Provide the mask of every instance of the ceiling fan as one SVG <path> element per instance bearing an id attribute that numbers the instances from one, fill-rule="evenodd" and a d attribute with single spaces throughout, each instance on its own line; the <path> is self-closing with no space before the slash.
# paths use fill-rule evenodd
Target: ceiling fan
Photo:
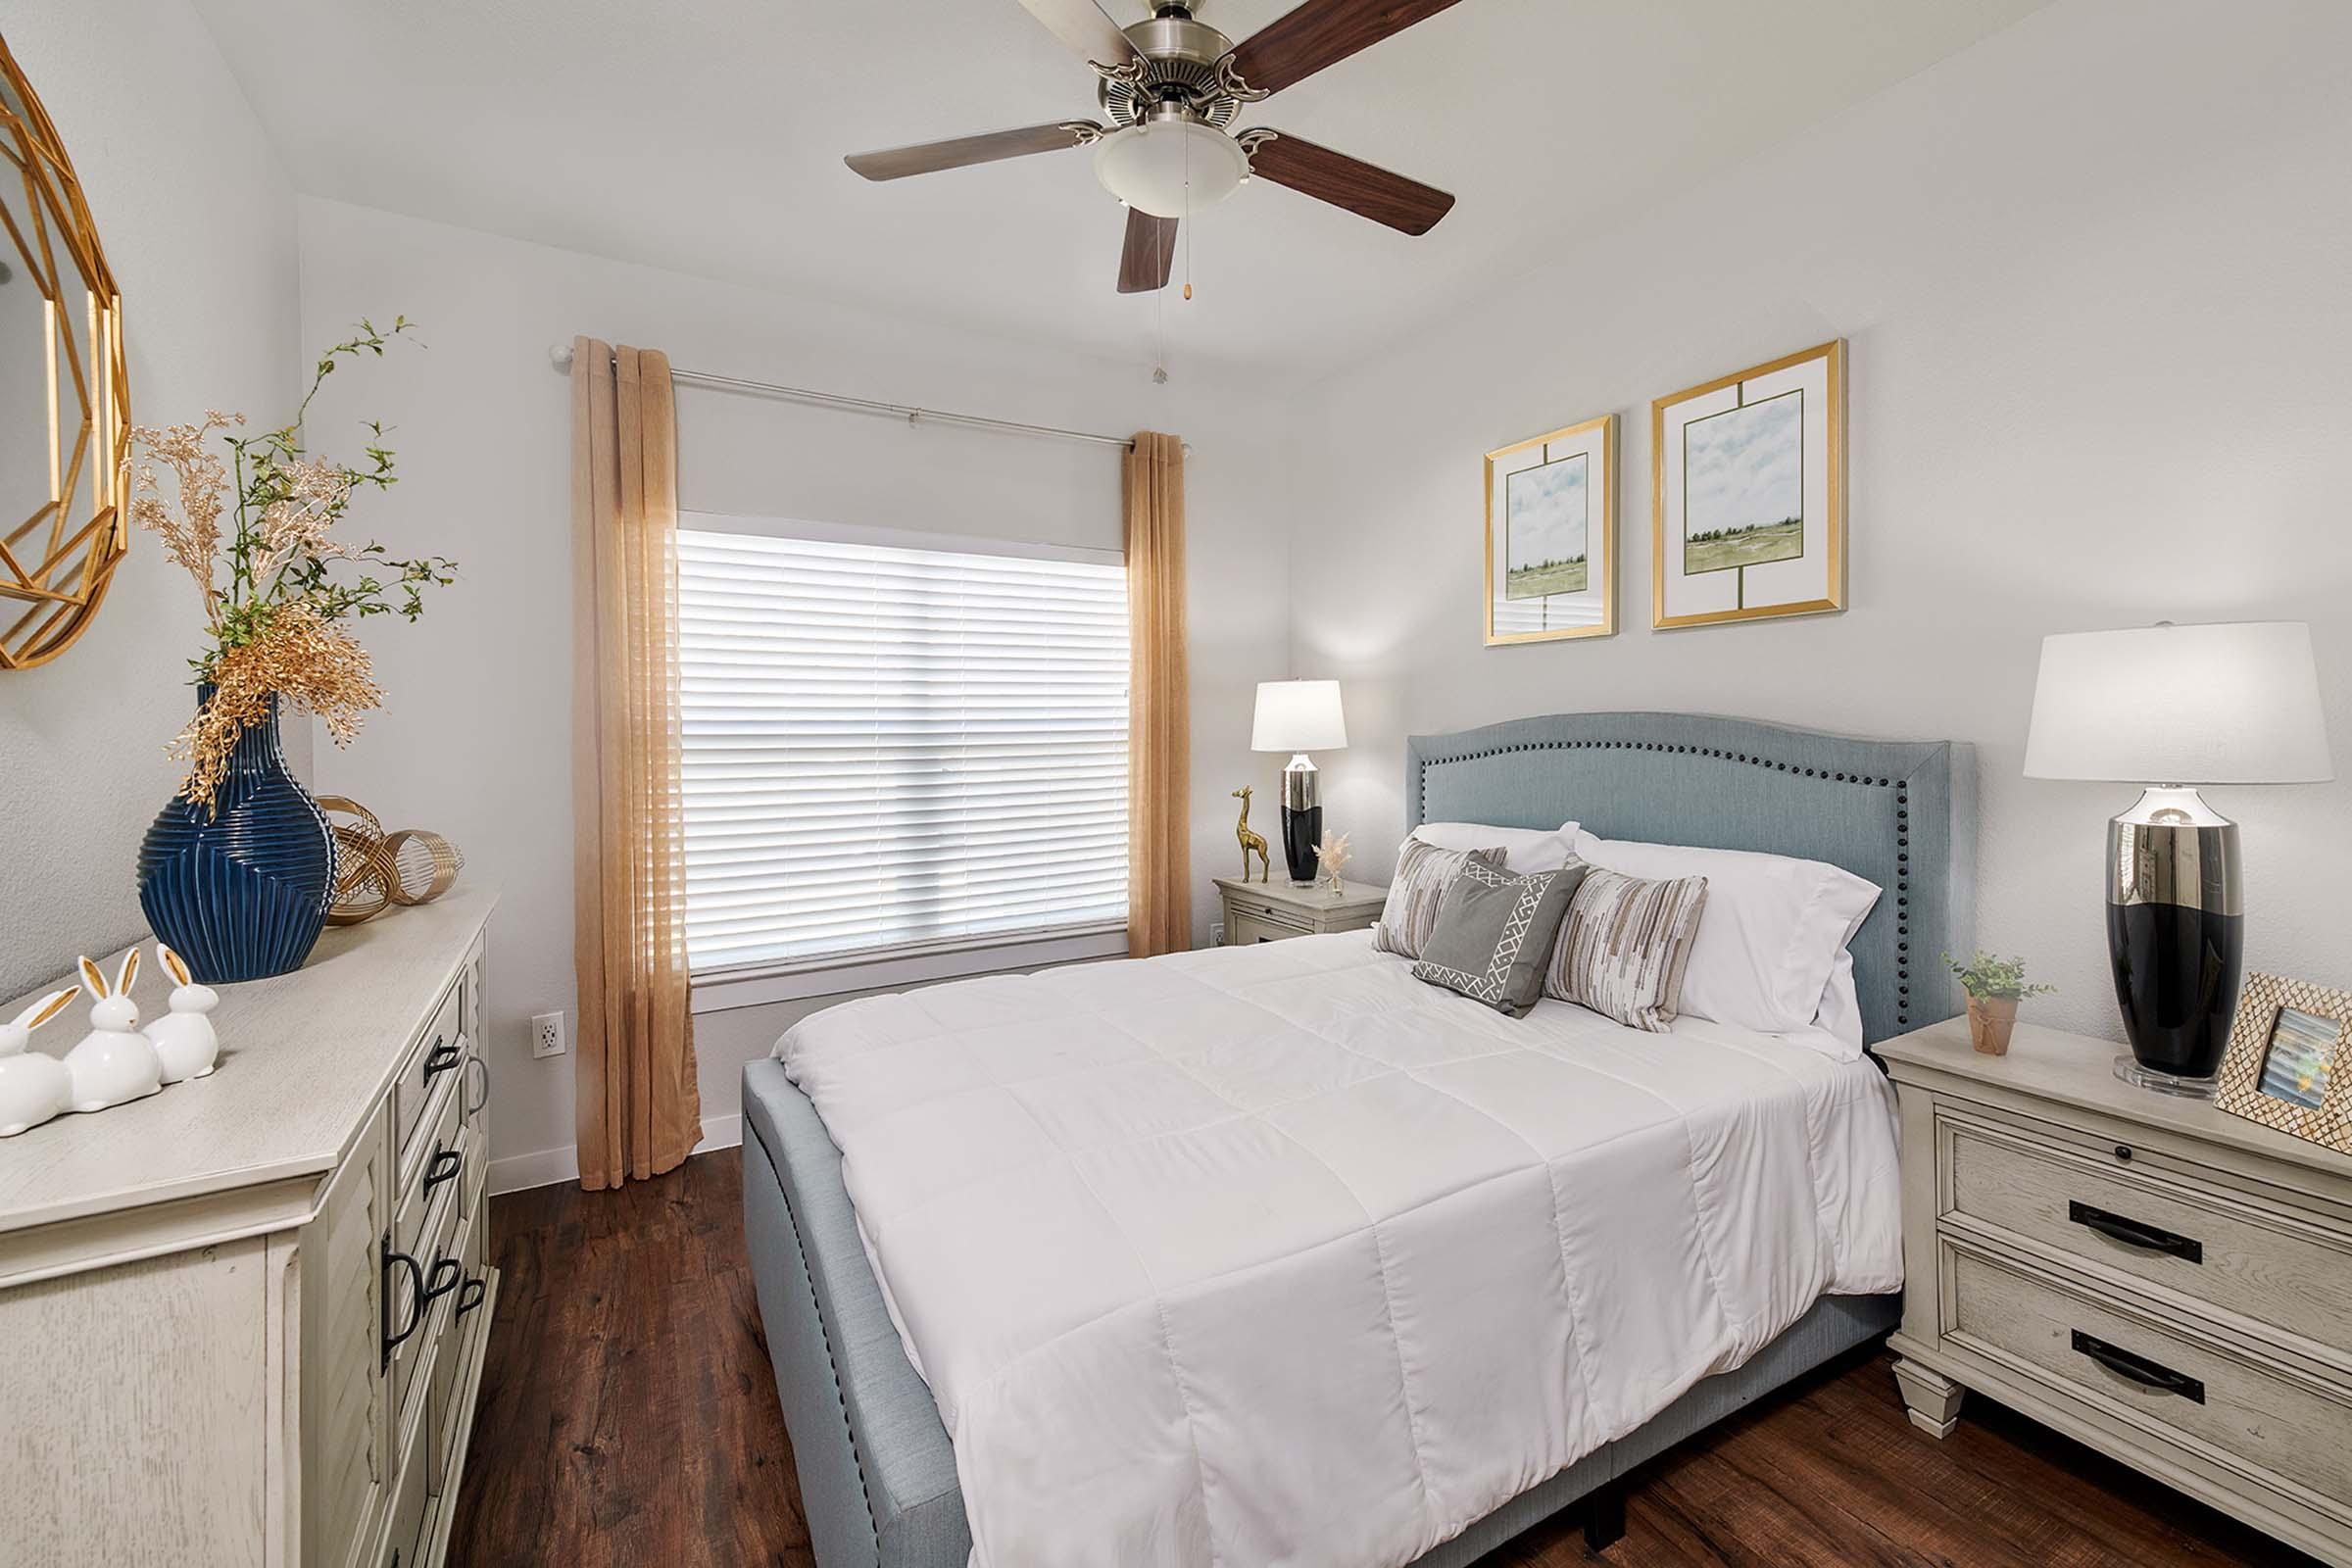
<path id="1" fill-rule="evenodd" d="M 1170 279 L 1180 220 L 1229 196 L 1253 173 L 1414 236 L 1425 233 L 1452 208 L 1454 196 L 1284 132 L 1262 127 L 1230 130 L 1244 104 L 1254 103 L 1453 5 L 1458 0 L 1307 0 L 1239 45 L 1197 19 L 1186 0 L 1159 0 L 1152 18 L 1122 29 L 1092 0 L 1020 0 L 1024 7 L 1099 74 L 1098 101 L 1110 122 L 1071 121 L 853 155 L 845 161 L 857 174 L 878 181 L 1080 146 L 1094 146 L 1097 178 L 1129 209 L 1117 287 L 1124 294 L 1161 289 Z"/>

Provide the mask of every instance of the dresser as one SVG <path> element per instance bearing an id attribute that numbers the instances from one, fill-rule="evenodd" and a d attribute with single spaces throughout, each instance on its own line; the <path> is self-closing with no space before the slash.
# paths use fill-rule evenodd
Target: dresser
<path id="1" fill-rule="evenodd" d="M 1913 1423 L 1939 1438 L 1955 1425 L 1966 1390 L 1977 1390 L 2325 1560 L 2352 1565 L 2352 1159 L 2196 1102 L 2136 1090 L 2110 1075 L 2115 1044 L 2021 1023 L 2006 1057 L 1974 1054 L 1962 1018 L 1880 1044 L 1900 1098 L 1906 1290 L 1895 1375 Z"/>
<path id="2" fill-rule="evenodd" d="M 1350 882 L 1336 896 L 1320 885 L 1298 889 L 1284 881 L 1260 882 L 1216 878 L 1222 901 L 1223 945 L 1246 945 L 1299 936 L 1365 929 L 1377 922 L 1386 902 L 1387 887 Z"/>
<path id="3" fill-rule="evenodd" d="M 327 933 L 299 973 L 220 989 L 217 1071 L 103 1113 L 65 1116 L 0 1143 L 0 1413 L 8 1471 L 0 1489 L 0 1560 L 15 1568 L 101 1563 L 308 1568 L 412 1568 L 443 1559 L 496 1293 L 484 1196 L 488 1074 L 479 1051 L 487 891 L 462 886 L 437 902 Z M 34 1046 L 61 1054 L 84 1032 L 79 1000 Z M 132 994 L 146 1019 L 161 1013 L 168 989 L 151 961 Z"/>

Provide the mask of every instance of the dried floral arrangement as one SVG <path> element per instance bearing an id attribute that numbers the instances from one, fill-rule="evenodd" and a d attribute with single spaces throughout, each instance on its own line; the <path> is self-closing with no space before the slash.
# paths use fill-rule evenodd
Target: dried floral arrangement
<path id="1" fill-rule="evenodd" d="M 241 734 L 270 719 L 272 695 L 319 717 L 336 745 L 348 745 L 382 699 L 368 652 L 342 622 L 391 612 L 413 622 L 421 614 L 423 589 L 455 582 L 456 562 L 441 558 L 395 559 L 377 542 L 349 548 L 331 535 L 362 488 L 387 489 L 395 482 L 394 454 L 382 444 L 384 426 L 371 420 L 365 468 L 308 453 L 303 422 L 321 385 L 342 361 L 383 356 L 387 345 L 416 329 L 403 316 L 383 330 L 363 318 L 353 336 L 323 351 L 291 422 L 258 436 L 239 435 L 245 416 L 209 411 L 198 423 L 133 428 L 131 437 L 153 459 L 136 473 L 131 511 L 135 522 L 158 535 L 169 558 L 196 580 L 206 612 L 208 647 L 190 662 L 196 678 L 217 688 L 170 749 L 189 766 L 180 794 L 210 808 Z M 176 476 L 176 507 L 162 495 L 156 462 Z M 233 530 L 223 543 L 222 522 L 233 507 Z"/>

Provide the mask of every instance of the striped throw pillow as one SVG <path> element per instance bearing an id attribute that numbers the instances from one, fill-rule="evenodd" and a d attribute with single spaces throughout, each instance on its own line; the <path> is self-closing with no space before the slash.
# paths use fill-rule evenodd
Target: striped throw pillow
<path id="1" fill-rule="evenodd" d="M 1699 925 L 1708 884 L 1702 876 L 1647 881 L 1595 867 L 1583 880 L 1562 922 L 1544 983 L 1544 994 L 1583 1005 L 1622 1024 L 1655 1033 L 1669 1030 L 1677 1014 L 1685 970 Z"/>
<path id="2" fill-rule="evenodd" d="M 1436 922 L 1445 892 L 1472 858 L 1490 868 L 1500 870 L 1505 857 L 1500 847 L 1466 850 L 1446 850 L 1410 838 L 1402 847 L 1380 921 L 1374 927 L 1374 950 L 1418 959 Z"/>

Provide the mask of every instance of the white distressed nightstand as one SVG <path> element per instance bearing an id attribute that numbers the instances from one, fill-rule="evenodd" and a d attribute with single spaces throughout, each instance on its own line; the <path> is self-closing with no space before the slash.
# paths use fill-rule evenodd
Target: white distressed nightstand
<path id="1" fill-rule="evenodd" d="M 1354 882 L 1345 883 L 1345 892 L 1335 895 L 1319 886 L 1298 889 L 1280 879 L 1262 882 L 1216 878 L 1223 905 L 1224 945 L 1240 945 L 1368 928 L 1379 919 L 1387 895 L 1387 887 Z"/>
<path id="2" fill-rule="evenodd" d="M 2138 1090 L 2112 1077 L 2113 1043 L 2021 1024 L 2007 1057 L 1978 1055 L 1958 1018 L 1880 1044 L 1900 1097 L 1906 1292 L 1895 1374 L 1913 1423 L 1940 1438 L 1953 1428 L 1965 1391 L 1973 1388 L 2331 1563 L 2352 1564 L 2352 1159 L 2193 1102 Z"/>

